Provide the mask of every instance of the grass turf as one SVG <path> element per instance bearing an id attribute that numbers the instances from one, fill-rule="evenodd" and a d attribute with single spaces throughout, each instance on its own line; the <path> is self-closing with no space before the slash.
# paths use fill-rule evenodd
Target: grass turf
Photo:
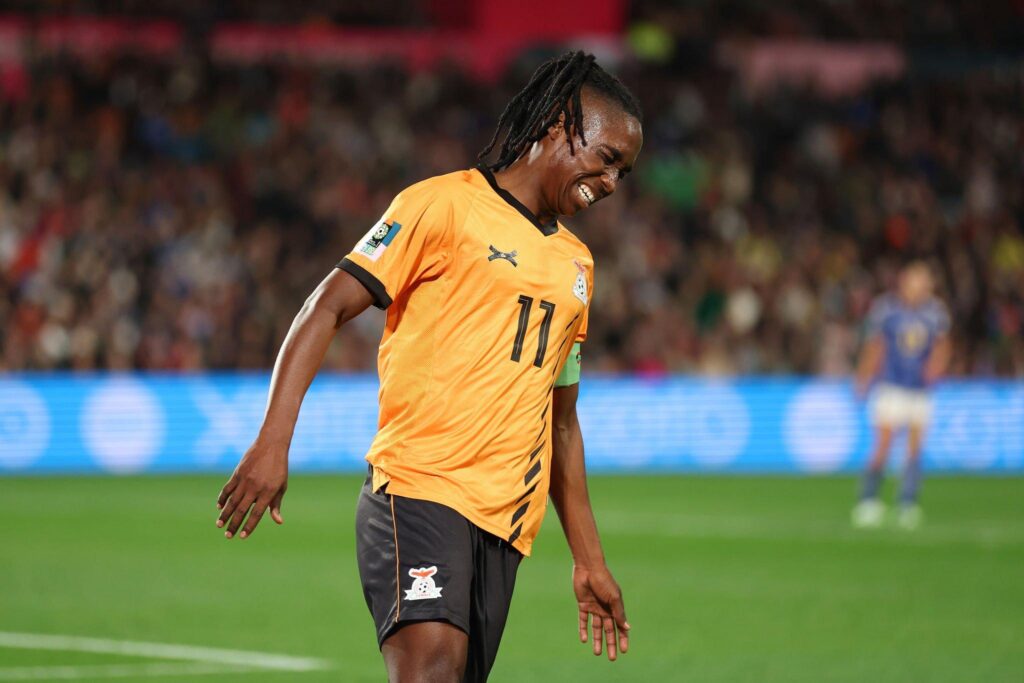
<path id="1" fill-rule="evenodd" d="M 636 477 L 592 477 L 592 495 L 612 568 L 623 587 L 632 633 L 631 651 L 614 664 L 594 657 L 577 639 L 567 551 L 552 511 L 531 558 L 522 565 L 511 615 L 492 681 L 814 681 L 1024 681 L 1024 479 L 934 478 L 924 485 L 926 524 L 917 532 L 851 530 L 847 521 L 855 484 L 850 478 Z M 60 634 L 278 652 L 331 659 L 334 670 L 314 673 L 228 673 L 160 678 L 156 680 L 286 681 L 305 682 L 383 680 L 383 670 L 359 584 L 354 557 L 353 514 L 360 478 L 293 476 L 284 508 L 286 524 L 278 529 L 267 518 L 250 540 L 227 542 L 213 524 L 220 477 L 179 476 L 156 478 L 0 478 L 0 631 Z M 113 656 L 0 648 L 0 670 L 39 665 L 108 665 L 146 661 Z"/>

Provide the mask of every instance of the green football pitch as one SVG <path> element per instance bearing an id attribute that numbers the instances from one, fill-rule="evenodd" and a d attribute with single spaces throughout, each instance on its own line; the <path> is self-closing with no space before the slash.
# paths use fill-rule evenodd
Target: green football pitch
<path id="1" fill-rule="evenodd" d="M 532 558 L 523 563 L 501 652 L 491 681 L 901 682 L 1024 681 L 1024 479 L 932 478 L 923 488 L 927 522 L 913 534 L 892 527 L 856 532 L 847 524 L 855 483 L 852 478 L 596 477 L 591 479 L 592 494 L 611 567 L 622 585 L 632 629 L 631 651 L 614 664 L 595 657 L 577 641 L 568 552 L 551 511 Z M 383 670 L 357 576 L 352 526 L 359 477 L 294 476 L 285 503 L 283 528 L 266 519 L 251 539 L 226 541 L 214 525 L 214 502 L 222 477 L 177 476 L 144 478 L 0 478 L 0 680 L 279 681 L 383 681 Z M 291 659 L 275 669 L 270 653 L 322 660 L 326 669 L 305 671 Z"/>

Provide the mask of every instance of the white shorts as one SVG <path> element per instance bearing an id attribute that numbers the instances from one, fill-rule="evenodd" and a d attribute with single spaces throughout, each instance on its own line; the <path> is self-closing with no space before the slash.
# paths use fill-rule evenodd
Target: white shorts
<path id="1" fill-rule="evenodd" d="M 877 426 L 886 426 L 899 428 L 910 426 L 925 427 L 929 423 L 932 412 L 932 400 L 925 390 L 911 389 L 888 384 L 881 384 L 873 391 L 871 410 L 872 422 Z"/>

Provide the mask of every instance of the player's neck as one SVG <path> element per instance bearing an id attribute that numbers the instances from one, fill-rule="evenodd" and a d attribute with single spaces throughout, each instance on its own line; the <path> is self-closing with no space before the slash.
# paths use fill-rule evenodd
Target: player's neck
<path id="1" fill-rule="evenodd" d="M 901 295 L 899 299 L 904 307 L 915 310 L 920 308 L 927 302 L 927 297 L 915 298 L 906 297 Z"/>
<path id="2" fill-rule="evenodd" d="M 495 179 L 500 187 L 510 193 L 534 215 L 540 223 L 545 224 L 556 219 L 557 214 L 544 206 L 541 189 L 542 185 L 541 175 L 537 169 L 536 160 L 524 156 L 508 167 L 494 173 Z"/>

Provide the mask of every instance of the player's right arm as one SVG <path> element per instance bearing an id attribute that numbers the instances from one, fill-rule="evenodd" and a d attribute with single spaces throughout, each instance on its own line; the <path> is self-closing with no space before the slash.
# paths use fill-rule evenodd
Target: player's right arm
<path id="1" fill-rule="evenodd" d="M 885 352 L 885 344 L 883 336 L 883 328 L 892 308 L 890 300 L 886 295 L 876 299 L 873 303 L 867 317 L 867 325 L 866 340 L 859 361 L 855 377 L 855 391 L 858 397 L 864 398 L 871 383 L 880 371 Z"/>
<path id="2" fill-rule="evenodd" d="M 226 528 L 226 537 L 233 537 L 249 512 L 240 537 L 245 538 L 251 533 L 268 507 L 274 520 L 281 524 L 280 506 L 287 484 L 287 459 L 290 443 L 302 400 L 318 369 L 337 329 L 372 304 L 382 309 L 388 308 L 394 299 L 423 279 L 436 276 L 445 268 L 454 212 L 451 196 L 446 187 L 433 178 L 408 188 L 396 197 L 378 224 L 372 227 L 351 252 L 309 297 L 292 324 L 275 363 L 267 409 L 258 437 L 246 453 L 217 499 L 221 512 L 216 525 Z"/>
<path id="3" fill-rule="evenodd" d="M 856 374 L 855 385 L 857 395 L 863 397 L 872 381 L 879 371 L 885 350 L 882 336 L 874 333 L 867 341 L 861 355 Z"/>
<path id="4" fill-rule="evenodd" d="M 340 326 L 366 309 L 373 301 L 373 296 L 355 277 L 340 269 L 334 269 L 308 298 L 296 316 L 278 354 L 272 375 L 268 403 L 262 426 L 257 437 L 218 496 L 217 504 L 221 512 L 217 520 L 217 527 L 227 527 L 225 537 L 232 538 L 249 512 L 240 537 L 245 538 L 251 534 L 268 508 L 275 523 L 282 524 L 281 503 L 287 487 L 288 451 L 302 401 L 325 355 L 330 343 Z"/>

